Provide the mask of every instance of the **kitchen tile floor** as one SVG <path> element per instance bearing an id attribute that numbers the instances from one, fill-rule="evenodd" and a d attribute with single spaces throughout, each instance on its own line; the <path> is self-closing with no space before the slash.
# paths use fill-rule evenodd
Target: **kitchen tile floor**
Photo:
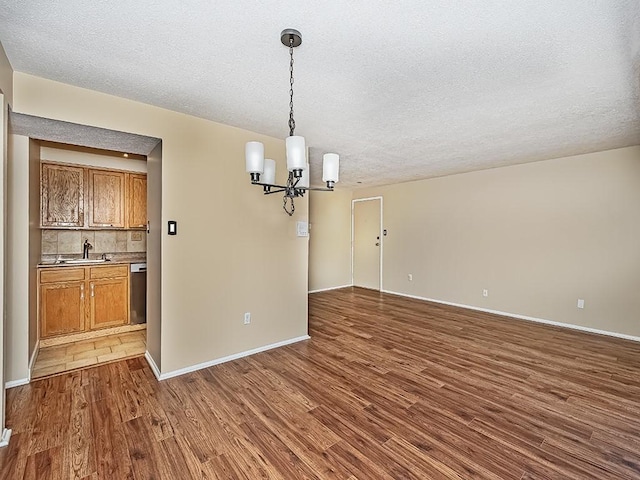
<path id="1" fill-rule="evenodd" d="M 144 355 L 146 348 L 146 329 L 124 333 L 59 345 L 40 348 L 31 376 L 32 380 L 60 373 L 129 357 Z"/>

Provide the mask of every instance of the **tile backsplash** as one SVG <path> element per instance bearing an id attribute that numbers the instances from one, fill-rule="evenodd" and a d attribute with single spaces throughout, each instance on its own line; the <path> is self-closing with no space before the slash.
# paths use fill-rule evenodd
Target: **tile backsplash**
<path id="1" fill-rule="evenodd" d="M 71 255 L 82 254 L 85 238 L 94 247 L 90 250 L 90 254 L 137 253 L 146 253 L 146 232 L 138 230 L 133 231 L 119 230 L 46 230 L 42 231 L 42 255 Z"/>

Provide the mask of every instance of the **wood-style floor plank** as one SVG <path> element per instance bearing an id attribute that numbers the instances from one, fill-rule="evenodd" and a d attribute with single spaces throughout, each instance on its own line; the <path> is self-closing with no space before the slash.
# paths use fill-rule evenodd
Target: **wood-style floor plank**
<path id="1" fill-rule="evenodd" d="M 0 450 L 0 479 L 199 479 L 203 480 L 308 479 L 320 480 L 429 479 L 640 479 L 640 344 L 354 288 L 310 295 L 309 340 L 157 383 L 144 358 L 134 358 L 47 378 L 7 391 L 7 427 L 14 429 L 9 447 Z"/>

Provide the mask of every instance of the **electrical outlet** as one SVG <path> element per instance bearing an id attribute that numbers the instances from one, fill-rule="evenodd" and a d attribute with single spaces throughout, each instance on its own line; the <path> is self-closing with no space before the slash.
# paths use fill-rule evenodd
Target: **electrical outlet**
<path id="1" fill-rule="evenodd" d="M 577 308 L 582 309 L 584 309 L 584 299 L 578 299 L 577 302 Z"/>
<path id="2" fill-rule="evenodd" d="M 488 295 L 488 289 L 483 289 L 482 293 L 483 297 L 488 297 L 489 293 Z"/>
<path id="3" fill-rule="evenodd" d="M 409 273 L 407 277 L 408 277 L 408 281 L 412 281 L 413 279 L 413 277 L 411 273 Z"/>
<path id="4" fill-rule="evenodd" d="M 244 315 L 244 324 L 247 325 L 251 323 L 251 313 L 249 312 L 245 312 Z"/>

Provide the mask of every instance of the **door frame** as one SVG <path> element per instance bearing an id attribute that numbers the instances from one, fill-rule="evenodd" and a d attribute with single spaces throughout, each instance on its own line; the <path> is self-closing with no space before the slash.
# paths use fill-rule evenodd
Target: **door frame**
<path id="1" fill-rule="evenodd" d="M 351 285 L 354 286 L 354 250 L 355 228 L 355 206 L 356 202 L 360 202 L 376 200 L 380 200 L 380 227 L 379 236 L 380 240 L 379 259 L 380 264 L 379 267 L 379 291 L 383 291 L 383 255 L 384 249 L 383 232 L 384 228 L 383 219 L 383 196 L 376 196 L 372 197 L 368 197 L 355 199 L 352 199 L 351 212 Z"/>

